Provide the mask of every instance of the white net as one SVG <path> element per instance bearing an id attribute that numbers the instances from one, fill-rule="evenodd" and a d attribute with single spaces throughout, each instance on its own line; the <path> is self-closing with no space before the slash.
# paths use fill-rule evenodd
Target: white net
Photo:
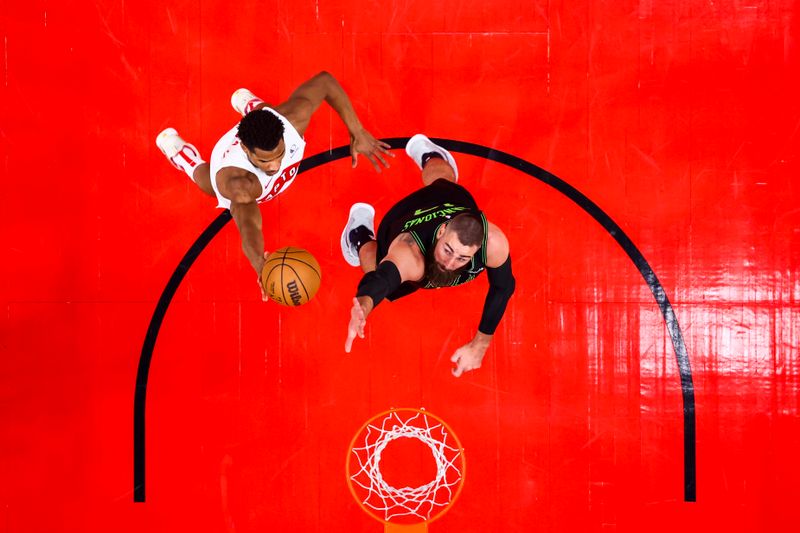
<path id="1" fill-rule="evenodd" d="M 463 478 L 458 463 L 464 462 L 460 446 L 448 433 L 443 423 L 417 410 L 395 410 L 388 413 L 382 421 L 376 420 L 366 426 L 363 447 L 352 447 L 353 463 L 351 482 L 365 491 L 360 502 L 375 511 L 387 521 L 409 519 L 429 520 L 433 512 L 446 506 L 452 501 L 456 488 Z M 390 442 L 402 438 L 417 439 L 429 448 L 436 463 L 436 476 L 431 482 L 420 486 L 396 488 L 386 483 L 380 468 L 382 454 Z"/>

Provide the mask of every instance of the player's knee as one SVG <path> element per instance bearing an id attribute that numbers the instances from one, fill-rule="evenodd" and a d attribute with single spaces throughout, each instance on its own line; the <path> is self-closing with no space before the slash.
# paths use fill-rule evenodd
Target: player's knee
<path id="1" fill-rule="evenodd" d="M 439 179 L 445 179 L 449 181 L 456 182 L 455 170 L 443 159 L 436 158 L 428 161 L 422 171 L 422 178 L 425 185 L 428 185 Z"/>

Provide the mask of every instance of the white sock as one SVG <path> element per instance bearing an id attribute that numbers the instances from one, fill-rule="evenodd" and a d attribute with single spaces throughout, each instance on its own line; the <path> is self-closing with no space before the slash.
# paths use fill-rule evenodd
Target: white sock
<path id="1" fill-rule="evenodd" d="M 246 103 L 244 111 L 244 115 L 248 114 L 250 112 L 255 109 L 255 107 L 259 105 L 264 103 L 264 101 L 258 97 L 254 97 L 254 98 L 250 100 Z"/>
<path id="2" fill-rule="evenodd" d="M 186 143 L 179 153 L 174 156 L 171 160 L 174 164 L 186 173 L 193 182 L 194 180 L 193 175 L 196 167 L 201 164 L 205 163 L 193 145 Z"/>

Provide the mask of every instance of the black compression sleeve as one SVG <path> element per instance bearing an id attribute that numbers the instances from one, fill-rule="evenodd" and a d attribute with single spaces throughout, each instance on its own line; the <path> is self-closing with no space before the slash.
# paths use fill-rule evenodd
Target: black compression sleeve
<path id="1" fill-rule="evenodd" d="M 489 282 L 489 288 L 484 305 L 481 320 L 478 329 L 481 333 L 488 335 L 493 335 L 505 311 L 507 303 L 515 289 L 515 280 L 512 273 L 510 254 L 508 258 L 500 267 L 486 269 Z"/>
<path id="2" fill-rule="evenodd" d="M 365 274 L 359 283 L 356 296 L 370 296 L 373 301 L 373 307 L 378 305 L 386 296 L 394 292 L 400 285 L 402 281 L 399 271 L 394 263 L 388 260 L 380 263 L 375 271 Z"/>

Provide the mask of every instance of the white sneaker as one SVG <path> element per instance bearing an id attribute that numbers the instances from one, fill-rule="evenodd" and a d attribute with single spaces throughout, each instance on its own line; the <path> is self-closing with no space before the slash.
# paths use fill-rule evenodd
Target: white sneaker
<path id="1" fill-rule="evenodd" d="M 200 164 L 204 163 L 196 147 L 182 139 L 174 128 L 167 128 L 158 134 L 156 141 L 156 145 L 167 158 L 173 166 L 187 173 L 191 179 L 195 167 Z"/>
<path id="2" fill-rule="evenodd" d="M 341 240 L 341 247 L 343 256 L 346 262 L 352 266 L 360 266 L 360 260 L 355 244 L 350 242 L 349 234 L 354 229 L 360 226 L 366 226 L 374 236 L 374 222 L 375 210 L 371 205 L 364 203 L 356 203 L 350 208 L 349 219 L 342 233 Z"/>
<path id="3" fill-rule="evenodd" d="M 422 171 L 422 156 L 427 153 L 434 152 L 440 154 L 444 159 L 454 170 L 456 181 L 458 180 L 458 168 L 450 152 L 432 142 L 429 138 L 422 134 L 417 134 L 410 138 L 406 145 L 405 150 L 407 154 L 416 164 Z"/>
<path id="4" fill-rule="evenodd" d="M 243 116 L 247 115 L 250 112 L 258 105 L 265 102 L 259 98 L 246 88 L 240 88 L 234 92 L 231 98 L 231 104 L 234 109 Z"/>

